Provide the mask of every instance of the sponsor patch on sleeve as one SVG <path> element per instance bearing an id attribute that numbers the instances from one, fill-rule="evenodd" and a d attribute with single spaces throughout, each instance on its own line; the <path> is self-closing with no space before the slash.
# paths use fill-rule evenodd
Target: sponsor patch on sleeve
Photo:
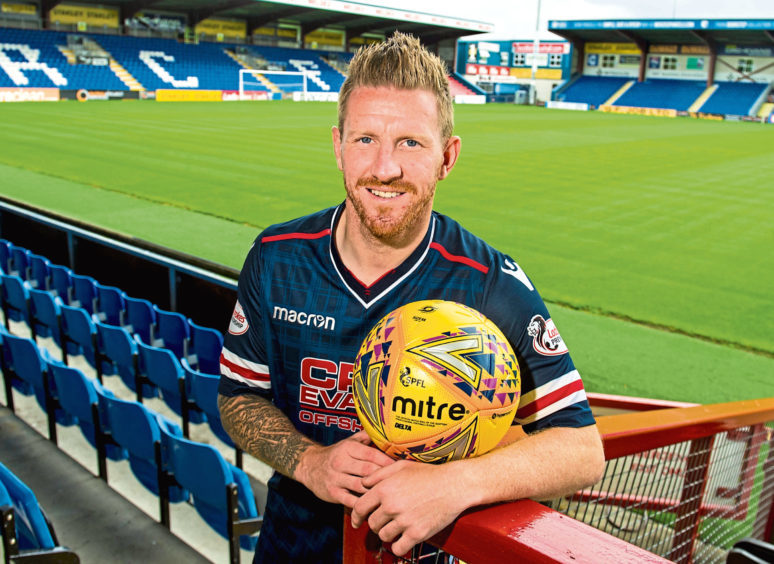
<path id="1" fill-rule="evenodd" d="M 249 325 L 241 305 L 237 300 L 228 329 L 230 334 L 237 335 L 242 335 L 249 329 Z"/>
<path id="2" fill-rule="evenodd" d="M 533 347 L 536 352 L 545 356 L 558 356 L 567 353 L 568 350 L 554 323 L 550 318 L 546 320 L 540 315 L 534 315 L 530 321 L 527 331 L 529 335 L 533 337 Z"/>

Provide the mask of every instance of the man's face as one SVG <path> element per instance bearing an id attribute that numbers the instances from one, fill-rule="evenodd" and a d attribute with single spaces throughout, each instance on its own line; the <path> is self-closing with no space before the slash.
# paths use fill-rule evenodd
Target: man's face
<path id="1" fill-rule="evenodd" d="M 425 229 L 431 213 L 436 183 L 447 175 L 453 165 L 459 150 L 459 139 L 454 137 L 444 144 L 440 132 L 436 100 L 433 94 L 424 90 L 404 90 L 387 87 L 358 87 L 350 93 L 342 132 L 333 127 L 333 142 L 339 168 L 343 173 L 349 208 L 353 209 L 363 228 L 375 238 L 385 243 L 398 245 Z"/>

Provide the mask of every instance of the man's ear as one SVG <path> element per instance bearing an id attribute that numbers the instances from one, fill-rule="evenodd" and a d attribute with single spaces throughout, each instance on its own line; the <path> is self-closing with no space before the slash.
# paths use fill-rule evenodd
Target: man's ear
<path id="1" fill-rule="evenodd" d="M 332 140 L 333 144 L 334 152 L 339 170 L 343 171 L 341 151 L 341 133 L 337 126 L 333 126 L 331 131 L 332 133 Z"/>
<path id="2" fill-rule="evenodd" d="M 438 174 L 438 179 L 442 180 L 447 177 L 456 163 L 460 153 L 461 147 L 461 140 L 459 136 L 451 136 L 447 142 L 443 154 L 443 162 Z"/>

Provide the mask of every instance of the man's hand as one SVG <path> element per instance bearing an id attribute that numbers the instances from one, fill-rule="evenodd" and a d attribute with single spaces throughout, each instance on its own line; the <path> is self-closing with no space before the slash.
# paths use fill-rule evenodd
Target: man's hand
<path id="1" fill-rule="evenodd" d="M 351 517 L 353 527 L 357 528 L 366 520 L 373 531 L 385 542 L 392 542 L 392 552 L 399 557 L 408 552 L 413 546 L 437 533 L 453 521 L 469 504 L 462 492 L 455 485 L 455 480 L 459 480 L 459 473 L 455 472 L 453 463 L 433 465 L 407 461 L 398 461 L 371 474 L 362 480 L 366 493 L 355 501 Z"/>
<path id="2" fill-rule="evenodd" d="M 316 445 L 308 447 L 303 454 L 296 470 L 296 479 L 300 481 L 318 497 L 323 500 L 342 504 L 351 509 L 360 496 L 367 491 L 363 480 L 380 469 L 396 462 L 379 450 L 369 445 L 370 440 L 365 431 L 360 431 L 352 436 L 327 447 Z"/>

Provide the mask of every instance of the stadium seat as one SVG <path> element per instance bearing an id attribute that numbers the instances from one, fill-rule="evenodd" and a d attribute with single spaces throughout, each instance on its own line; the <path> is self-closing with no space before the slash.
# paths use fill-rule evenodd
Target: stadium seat
<path id="1" fill-rule="evenodd" d="M 48 338 L 52 338 L 58 346 L 62 347 L 61 328 L 61 299 L 44 290 L 34 289 L 29 289 L 30 305 L 30 323 L 32 330 L 32 335 L 35 340 L 39 337 Z"/>
<path id="2" fill-rule="evenodd" d="M 169 528 L 169 502 L 175 503 L 187 500 L 189 496 L 185 489 L 180 487 L 166 488 L 165 465 L 162 458 L 161 437 L 159 426 L 160 417 L 138 402 L 128 401 L 102 394 L 98 391 L 101 417 L 110 440 L 127 452 L 131 469 L 138 481 L 149 491 L 159 497 L 160 522 Z M 169 421 L 167 433 L 182 435 L 182 431 Z"/>
<path id="3" fill-rule="evenodd" d="M 4 239 L 0 239 L 0 269 L 3 273 L 7 273 L 9 270 L 10 252 L 11 244 L 8 240 Z"/>
<path id="4" fill-rule="evenodd" d="M 191 366 L 201 372 L 212 374 L 220 374 L 220 357 L 223 346 L 223 337 L 221 333 L 214 329 L 198 325 L 189 318 L 188 322 L 190 330 L 190 341 L 189 354 L 187 358 Z"/>
<path id="5" fill-rule="evenodd" d="M 55 390 L 52 390 L 48 370 L 48 363 L 50 356 L 45 349 L 39 349 L 33 340 L 5 333 L 3 337 L 3 349 L 4 373 L 11 376 L 12 382 L 17 378 L 28 385 L 21 388 L 16 388 L 24 394 L 31 389 L 39 404 L 47 416 L 49 438 L 52 442 L 57 443 L 57 435 L 56 422 L 67 426 L 74 424 L 75 420 L 58 407 L 55 400 Z"/>
<path id="6" fill-rule="evenodd" d="M 176 356 L 168 349 L 153 347 L 142 342 L 138 339 L 136 343 L 139 354 L 139 369 L 141 374 L 154 385 L 158 387 L 165 404 L 174 412 L 182 417 L 185 407 L 185 380 L 183 371 Z M 183 434 L 188 437 L 187 421 L 183 419 Z"/>
<path id="7" fill-rule="evenodd" d="M 30 309 L 28 287 L 20 277 L 15 275 L 2 274 L 0 277 L 0 284 L 2 284 L 2 308 L 6 322 L 6 326 L 10 331 L 11 327 L 10 322 L 25 322 L 29 327 L 30 321 L 29 315 Z"/>
<path id="8" fill-rule="evenodd" d="M 72 271 L 67 267 L 56 264 L 51 264 L 49 269 L 50 273 L 50 283 L 49 290 L 61 299 L 62 303 L 68 305 L 70 304 L 72 293 Z"/>
<path id="9" fill-rule="evenodd" d="M 202 373 L 192 369 L 187 360 L 183 359 L 181 363 L 186 378 L 186 395 L 189 401 L 189 413 L 201 412 L 206 416 L 206 420 L 213 434 L 227 445 L 235 449 L 235 463 L 237 467 L 242 468 L 243 464 L 242 450 L 237 447 L 224 428 L 221 422 L 219 409 L 217 404 L 218 388 L 220 376 Z"/>
<path id="10" fill-rule="evenodd" d="M 89 314 L 93 314 L 97 313 L 97 298 L 96 281 L 93 277 L 71 273 L 72 289 L 72 299 L 69 305 L 84 308 Z"/>
<path id="11" fill-rule="evenodd" d="M 63 410 L 74 417 L 83 435 L 90 444 L 96 448 L 98 475 L 107 482 L 107 459 L 116 460 L 125 460 L 128 455 L 124 449 L 116 445 L 107 442 L 104 435 L 99 406 L 99 395 L 113 396 L 111 392 L 103 388 L 98 381 L 88 378 L 79 369 L 67 366 L 60 362 L 53 360 L 48 362 L 48 368 L 57 391 L 58 403 Z"/>
<path id="12" fill-rule="evenodd" d="M 95 281 L 96 297 L 96 314 L 100 321 L 113 325 L 123 325 L 125 313 L 125 295 L 123 291 L 116 287 L 103 285 Z"/>
<path id="13" fill-rule="evenodd" d="M 48 290 L 50 283 L 50 270 L 51 262 L 46 258 L 36 254 L 30 253 L 29 258 L 29 272 L 28 281 L 31 288 L 42 290 Z"/>
<path id="14" fill-rule="evenodd" d="M 178 313 L 164 310 L 153 304 L 153 308 L 156 318 L 156 331 L 154 335 L 155 339 L 150 344 L 161 347 L 170 349 L 180 359 L 185 358 L 187 354 L 190 332 L 187 320 L 184 316 Z"/>
<path id="15" fill-rule="evenodd" d="M 96 369 L 97 365 L 96 358 L 97 345 L 96 338 L 96 329 L 92 317 L 82 308 L 61 304 L 60 308 L 61 314 L 61 325 L 63 345 L 63 360 L 68 364 L 68 357 L 82 355 L 89 364 Z"/>
<path id="16" fill-rule="evenodd" d="M 171 432 L 163 422 L 160 426 L 167 468 L 174 484 L 186 489 L 191 493 L 194 508 L 209 526 L 229 541 L 230 562 L 238 562 L 239 546 L 246 550 L 254 550 L 257 538 L 252 535 L 260 530 L 262 519 L 258 514 L 254 495 L 247 474 L 225 461 L 219 451 L 211 445 L 194 442 Z"/>
<path id="17" fill-rule="evenodd" d="M 141 402 L 144 397 L 157 397 L 159 391 L 154 387 L 146 383 L 139 370 L 139 360 L 136 342 L 127 330 L 119 326 L 115 326 L 96 321 L 95 325 L 97 334 L 97 368 L 98 380 L 105 374 L 118 374 L 126 386 L 136 393 L 137 401 Z"/>
<path id="18" fill-rule="evenodd" d="M 0 513 L 2 517 L 2 534 L 5 562 L 22 562 L 76 564 L 80 561 L 77 555 L 65 547 L 60 546 L 53 527 L 47 519 L 32 490 L 23 482 L 4 464 L 0 463 Z"/>
<path id="19" fill-rule="evenodd" d="M 26 281 L 28 279 L 29 253 L 28 249 L 12 244 L 10 246 L 10 259 L 8 265 L 8 273 L 17 276 Z"/>
<path id="20" fill-rule="evenodd" d="M 15 389 L 24 395 L 28 396 L 34 393 L 33 387 L 25 381 L 19 378 L 13 373 L 10 361 L 10 353 L 6 353 L 6 346 L 5 341 L 9 333 L 3 325 L 0 325 L 0 368 L 2 371 L 4 383 L 6 405 L 13 413 L 15 409 L 13 389 Z"/>
<path id="21" fill-rule="evenodd" d="M 155 311 L 151 302 L 143 299 L 135 298 L 128 296 L 124 296 L 125 306 L 125 327 L 129 332 L 139 336 L 145 344 L 151 344 L 155 333 L 156 317 Z"/>

